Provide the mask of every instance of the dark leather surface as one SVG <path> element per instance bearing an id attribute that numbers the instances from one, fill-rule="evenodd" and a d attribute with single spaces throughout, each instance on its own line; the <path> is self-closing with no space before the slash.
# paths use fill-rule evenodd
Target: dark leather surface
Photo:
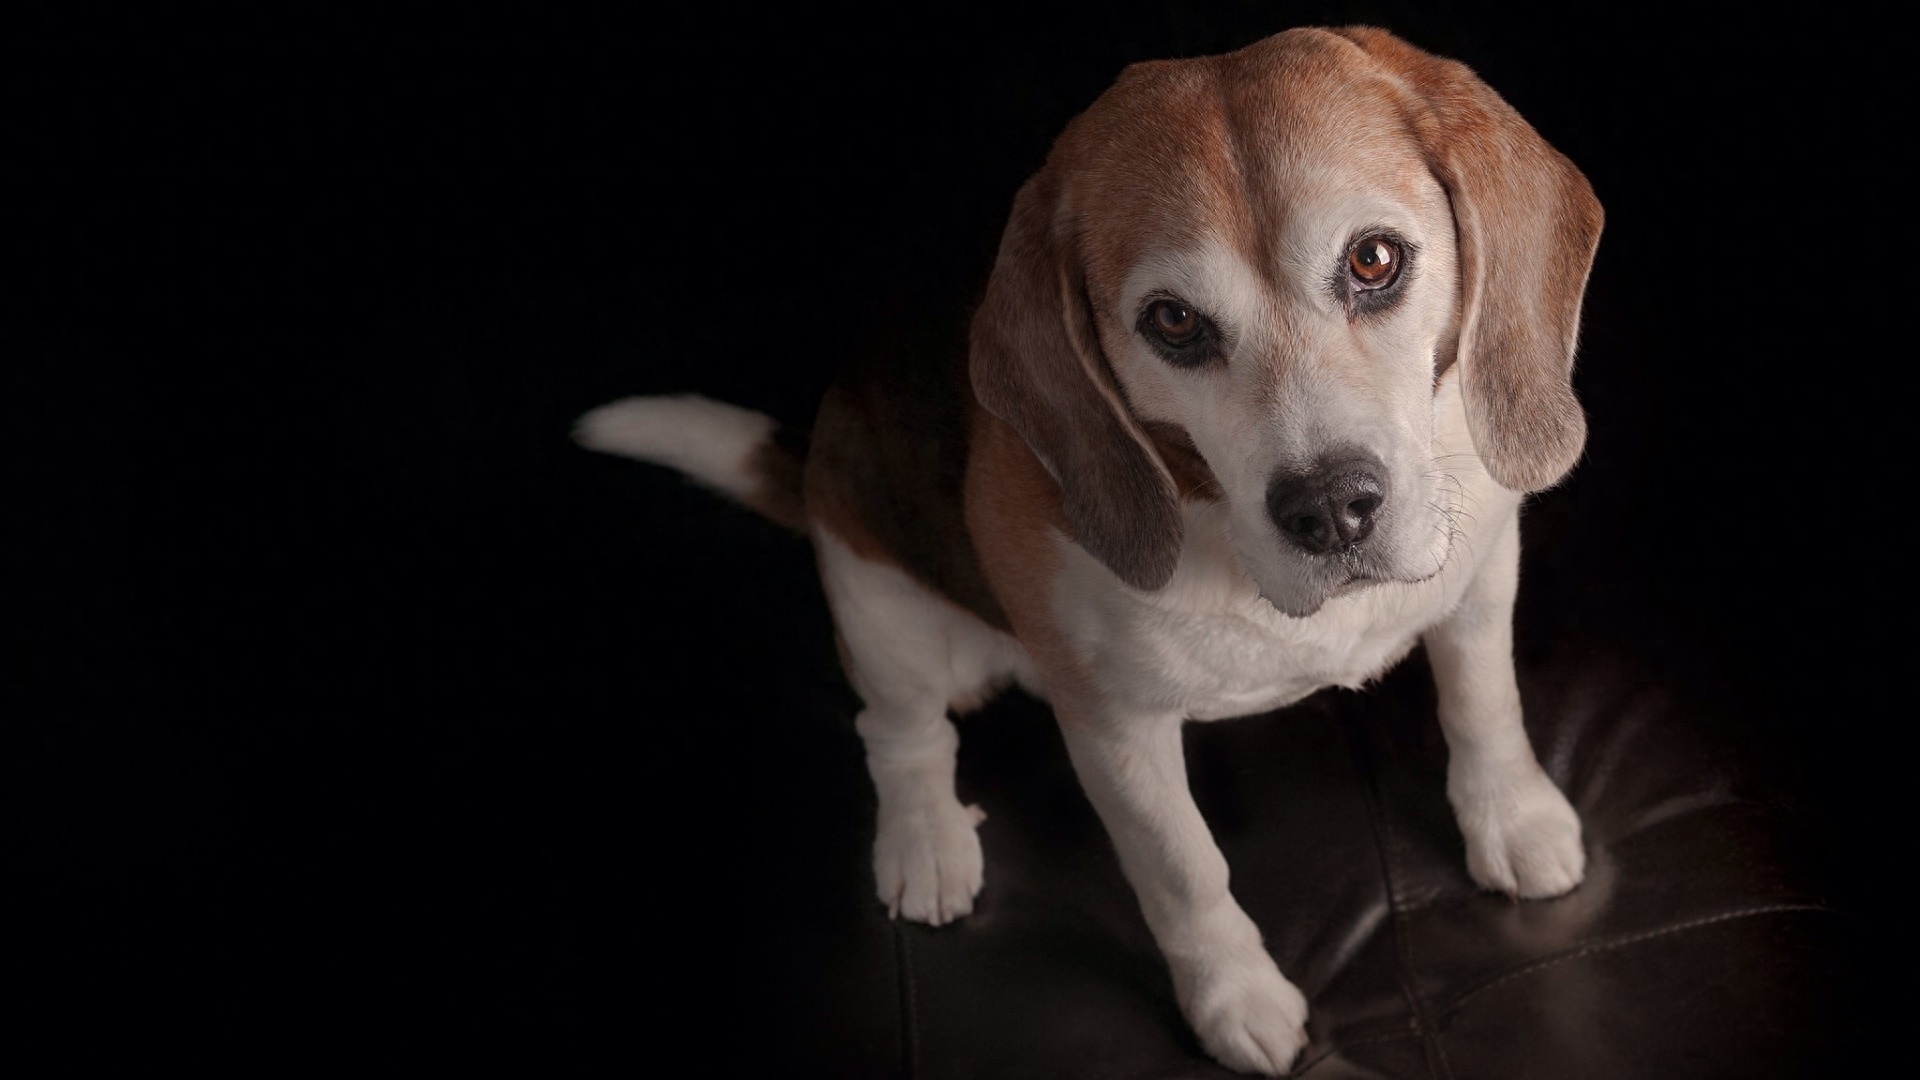
<path id="1" fill-rule="evenodd" d="M 1857 919 L 1833 909 L 1796 848 L 1808 843 L 1788 805 L 1751 766 L 1710 740 L 1715 703 L 1653 680 L 1628 659 L 1577 637 L 1538 651 L 1520 669 L 1531 734 L 1543 762 L 1582 813 L 1590 859 L 1585 883 L 1561 900 L 1518 903 L 1474 887 L 1444 793 L 1446 751 L 1433 718 L 1428 675 L 1418 656 L 1369 692 L 1329 692 L 1270 716 L 1188 728 L 1187 747 L 1195 792 L 1232 868 L 1234 893 L 1264 931 L 1270 950 L 1311 1001 L 1310 1041 L 1296 1072 L 1313 1077 L 1426 1077 L 1815 1076 L 1842 1059 L 1858 1035 L 1836 1007 L 1861 931 Z M 893 959 L 903 977 L 901 1064 L 877 1063 L 871 1074 L 940 1077 L 1172 1077 L 1233 1075 L 1205 1060 L 1179 1017 L 1163 967 L 1091 810 L 1084 804 L 1044 706 L 1014 698 L 963 722 L 962 794 L 986 808 L 987 885 L 975 915 L 952 928 L 893 927 Z"/>

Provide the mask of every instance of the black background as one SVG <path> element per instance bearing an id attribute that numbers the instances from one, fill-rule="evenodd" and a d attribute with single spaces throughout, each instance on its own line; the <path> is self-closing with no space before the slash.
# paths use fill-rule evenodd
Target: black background
<path id="1" fill-rule="evenodd" d="M 1577 384 L 1593 425 L 1586 461 L 1528 511 L 1523 621 L 1600 623 L 1654 663 L 1672 649 L 1708 657 L 1749 712 L 1738 737 L 1779 760 L 1782 789 L 1829 836 L 1835 902 L 1867 914 L 1871 851 L 1901 839 L 1866 776 L 1900 707 L 1884 690 L 1900 629 L 1868 617 L 1893 595 L 1904 554 L 1878 467 L 1893 454 L 1894 354 L 1869 326 L 1905 293 L 1888 175 L 1872 44 L 1812 24 L 1461 5 L 1243 4 L 852 15 L 707 9 L 598 25 L 475 16 L 367 25 L 313 11 L 214 26 L 139 17 L 35 21 L 9 46 L 7 179 L 11 225 L 5 382 L 4 890 L 23 903 L 6 976 L 42 1007 L 25 1027 L 56 1032 L 72 1021 L 216 1048 L 263 1030 L 313 1054 L 395 1034 L 441 1054 L 534 1035 L 552 1052 L 598 1044 L 635 1056 L 709 1032 L 737 1065 L 789 1063 L 802 1041 L 780 1017 L 804 1010 L 817 925 L 860 903 L 870 795 L 806 545 L 662 472 L 577 450 L 566 437 L 575 415 L 621 394 L 696 390 L 804 425 L 840 358 L 915 295 L 973 295 L 1014 192 L 1062 126 L 1132 60 L 1227 50 L 1293 24 L 1371 22 L 1470 64 L 1588 174 L 1609 214 L 1588 300 Z"/>

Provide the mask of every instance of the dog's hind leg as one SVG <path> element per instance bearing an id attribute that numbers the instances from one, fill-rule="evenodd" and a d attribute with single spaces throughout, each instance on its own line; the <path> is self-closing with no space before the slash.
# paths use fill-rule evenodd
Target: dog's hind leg
<path id="1" fill-rule="evenodd" d="M 824 591 L 834 617 L 846 673 L 865 706 L 856 720 L 879 801 L 874 863 L 878 895 L 893 916 L 939 925 L 969 914 L 983 883 L 983 857 L 976 829 L 985 813 L 960 802 L 954 787 L 959 736 L 948 715 L 949 707 L 975 704 L 1025 667 L 1025 656 L 1016 641 L 930 591 L 895 565 L 862 557 L 847 543 L 816 522 L 813 533 Z"/>

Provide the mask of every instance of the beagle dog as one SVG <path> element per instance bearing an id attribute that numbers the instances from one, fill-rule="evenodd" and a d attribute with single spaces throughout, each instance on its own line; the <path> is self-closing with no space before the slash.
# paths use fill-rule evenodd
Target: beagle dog
<path id="1" fill-rule="evenodd" d="M 1424 53 L 1378 28 L 1293 29 L 1222 56 L 1134 64 L 1060 135 L 1041 169 L 1019 191 L 966 346 L 854 363 L 827 393 L 804 449 L 781 437 L 769 417 L 696 397 L 628 398 L 588 412 L 575 433 L 584 446 L 674 466 L 811 537 L 849 680 L 865 705 L 856 721 L 879 802 L 873 869 L 889 914 L 937 926 L 969 914 L 982 888 L 981 811 L 955 797 L 956 714 L 1013 680 L 1051 703 L 1077 775 L 1112 839 L 1187 1017 L 1208 1053 L 1238 1071 L 1281 1074 L 1304 1044 L 1307 1007 L 1229 891 L 1229 870 L 1188 789 L 1181 725 L 1270 711 L 1327 686 L 1359 687 L 1424 643 L 1450 757 L 1447 785 L 1475 882 L 1517 898 L 1557 897 L 1580 884 L 1585 864 L 1579 818 L 1537 762 L 1523 729 L 1511 647 L 1522 497 L 1558 483 L 1583 450 L 1586 426 L 1570 380 L 1583 292 L 1603 220 L 1586 178 L 1464 65 Z"/>

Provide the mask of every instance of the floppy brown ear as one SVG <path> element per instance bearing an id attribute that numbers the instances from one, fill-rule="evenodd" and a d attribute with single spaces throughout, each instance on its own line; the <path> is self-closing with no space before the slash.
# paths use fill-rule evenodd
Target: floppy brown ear
<path id="1" fill-rule="evenodd" d="M 1458 351 L 1470 429 L 1491 477 L 1512 491 L 1536 491 L 1552 486 L 1572 468 L 1585 445 L 1586 421 L 1570 384 L 1582 297 L 1602 227 L 1603 211 L 1584 175 L 1465 65 L 1430 55 L 1372 26 L 1338 30 L 1398 78 L 1414 102 L 1409 117 L 1431 167 L 1449 194 L 1457 229 L 1462 288 Z"/>
<path id="2" fill-rule="evenodd" d="M 971 326 L 970 375 L 975 394 L 984 407 L 1012 427 L 1045 466 L 1061 490 L 1064 511 L 1076 541 L 1131 586 L 1152 591 L 1167 583 L 1178 561 L 1183 532 L 1175 484 L 1132 415 L 1101 351 L 1068 224 L 1055 220 L 1062 200 L 1050 170 L 1044 169 L 1018 191 L 983 301 Z"/>

